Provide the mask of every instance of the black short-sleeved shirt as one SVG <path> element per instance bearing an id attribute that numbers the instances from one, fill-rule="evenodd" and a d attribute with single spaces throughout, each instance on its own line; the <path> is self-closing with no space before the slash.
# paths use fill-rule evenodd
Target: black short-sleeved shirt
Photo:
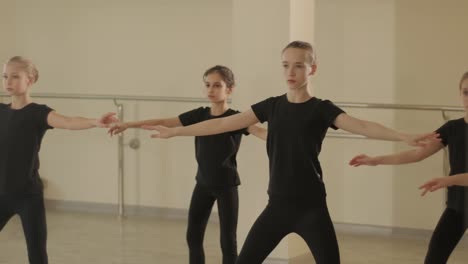
<path id="1" fill-rule="evenodd" d="M 290 103 L 285 95 L 269 98 L 252 106 L 253 111 L 261 123 L 268 122 L 267 152 L 269 157 L 270 177 L 268 192 L 270 197 L 291 199 L 304 198 L 311 198 L 321 202 L 325 197 L 325 189 L 322 179 L 323 175 L 320 163 L 318 158 L 324 138 L 329 127 L 337 129 L 333 124 L 337 116 L 345 112 L 327 100 L 322 100 L 314 97 L 303 103 Z"/>
<path id="2" fill-rule="evenodd" d="M 463 118 L 460 119 L 450 120 L 435 131 L 440 134 L 440 137 L 444 146 L 448 146 L 450 167 L 450 176 L 457 174 L 468 173 L 467 140 L 468 142 L 468 125 Z M 458 186 L 452 186 L 448 188 L 447 207 L 460 211 L 468 211 L 468 187 Z"/>
<path id="3" fill-rule="evenodd" d="M 45 105 L 40 105 L 32 102 L 21 109 L 11 109 L 9 105 L 0 103 L 0 194 L 10 194 L 33 193 L 42 191 L 42 183 L 39 176 L 39 153 L 42 139 L 47 129 L 51 128 L 48 124 L 47 117 L 52 109 Z"/>
<path id="4" fill-rule="evenodd" d="M 240 180 L 237 168 L 236 156 L 240 146 L 242 134 L 248 135 L 247 129 L 243 129 L 236 131 L 228 132 L 220 134 L 207 136 L 199 136 L 195 137 L 195 144 L 196 158 L 198 165 L 198 169 L 196 177 L 197 182 L 203 185 L 211 188 L 222 189 L 240 185 Z M 239 113 L 239 111 L 229 109 L 220 116 L 212 116 L 209 107 L 201 107 L 179 115 L 179 119 L 184 126 L 190 125 L 211 119 L 225 117 Z"/>

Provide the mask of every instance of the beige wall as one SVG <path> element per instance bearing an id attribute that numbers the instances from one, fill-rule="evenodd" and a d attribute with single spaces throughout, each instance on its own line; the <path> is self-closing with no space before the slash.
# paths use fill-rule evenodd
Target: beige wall
<path id="1" fill-rule="evenodd" d="M 456 90 L 459 77 L 466 69 L 466 59 L 468 51 L 464 48 L 468 41 L 466 34 L 462 34 L 464 25 L 463 20 L 468 9 L 468 1 L 401 1 L 387 0 L 383 1 L 363 0 L 350 1 L 340 0 L 318 0 L 316 6 L 316 36 L 319 55 L 319 70 L 315 81 L 317 95 L 337 101 L 410 104 L 459 105 Z M 383 166 L 372 168 L 349 168 L 345 163 L 358 153 L 380 154 L 408 149 L 405 145 L 365 140 L 352 141 L 341 139 L 328 139 L 322 154 L 322 160 L 325 168 L 330 210 L 336 222 L 395 227 L 432 229 L 439 217 L 444 203 L 444 192 L 439 192 L 422 199 L 417 188 L 425 179 L 442 175 L 442 153 L 437 154 L 420 163 L 395 167 Z M 356 110 L 348 109 L 350 113 L 362 118 L 377 121 L 388 126 L 412 132 L 432 131 L 442 123 L 441 114 L 436 112 L 369 110 Z"/>
<path id="2" fill-rule="evenodd" d="M 468 56 L 468 35 L 463 33 L 468 9 L 468 2 L 459 0 L 444 1 L 440 0 L 418 1 L 408 1 L 400 0 L 395 3 L 397 16 L 395 45 L 396 55 L 396 83 L 395 94 L 397 102 L 406 103 L 453 105 L 461 105 L 458 90 L 458 83 L 462 73 L 468 70 L 468 64 L 466 60 Z M 443 175 L 442 166 L 440 165 L 441 153 L 438 156 L 416 165 L 400 167 L 396 170 L 396 176 L 394 180 L 395 194 L 400 193 L 404 195 L 394 195 L 394 226 L 421 227 L 431 229 L 435 226 L 444 206 L 445 196 L 443 191 L 421 200 L 413 189 L 426 179 Z M 428 130 L 434 130 L 442 124 L 443 120 L 440 113 L 431 114 L 416 113 L 411 117 L 404 113 L 400 113 L 396 116 L 397 126 L 401 128 L 407 127 L 413 130 L 420 128 Z M 451 118 L 461 117 L 462 113 L 450 113 Z"/>

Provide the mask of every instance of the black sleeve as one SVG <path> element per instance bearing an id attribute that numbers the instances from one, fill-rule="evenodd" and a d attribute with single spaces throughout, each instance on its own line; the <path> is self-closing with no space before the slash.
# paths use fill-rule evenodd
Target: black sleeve
<path id="1" fill-rule="evenodd" d="M 334 124 L 335 119 L 341 114 L 346 112 L 328 100 L 325 100 L 321 102 L 320 108 L 322 120 L 324 121 L 326 126 L 332 128 L 336 130 L 338 129 Z"/>
<path id="2" fill-rule="evenodd" d="M 36 121 L 37 119 L 38 121 L 38 125 L 41 129 L 45 130 L 49 129 L 53 129 L 53 127 L 48 124 L 48 115 L 54 110 L 46 105 L 38 105 L 38 106 L 35 110 Z"/>
<path id="3" fill-rule="evenodd" d="M 267 122 L 270 116 L 271 111 L 270 110 L 272 106 L 272 103 L 274 98 L 272 97 L 257 103 L 251 106 L 251 108 L 259 121 L 262 123 Z"/>
<path id="4" fill-rule="evenodd" d="M 183 126 L 188 126 L 197 123 L 201 121 L 201 117 L 204 110 L 204 107 L 199 107 L 201 108 L 194 109 L 190 111 L 183 113 L 179 115 L 179 119 Z"/>
<path id="5" fill-rule="evenodd" d="M 444 146 L 447 146 L 449 143 L 449 133 L 451 125 L 451 121 L 449 121 L 447 122 L 435 131 L 436 133 L 440 134 L 441 142 Z"/>

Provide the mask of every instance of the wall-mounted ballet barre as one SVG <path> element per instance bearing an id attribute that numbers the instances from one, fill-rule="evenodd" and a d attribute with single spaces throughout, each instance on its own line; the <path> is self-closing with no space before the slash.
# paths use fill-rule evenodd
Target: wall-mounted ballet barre
<path id="1" fill-rule="evenodd" d="M 175 97 L 153 96 L 108 95 L 98 94 L 71 94 L 49 93 L 34 93 L 30 96 L 37 98 L 60 99 L 98 100 L 112 100 L 117 108 L 117 115 L 120 120 L 124 120 L 124 105 L 118 101 L 148 101 L 192 103 L 210 103 L 206 98 L 188 97 Z M 339 102 L 334 102 L 338 106 L 344 108 L 382 109 L 395 110 L 439 111 L 442 115 L 442 117 L 445 122 L 449 120 L 447 112 L 464 112 L 463 107 L 447 106 L 425 105 L 411 105 L 395 104 L 373 103 L 361 103 Z M 118 135 L 118 209 L 119 217 L 125 216 L 124 205 L 124 141 L 123 134 Z M 329 132 L 326 136 L 336 138 L 364 139 L 366 137 L 345 133 Z M 128 145 L 133 149 L 138 149 L 140 144 L 137 138 L 131 140 Z M 448 176 L 448 163 L 447 152 L 444 148 L 444 171 Z M 10 96 L 0 92 L 0 99 Z"/>

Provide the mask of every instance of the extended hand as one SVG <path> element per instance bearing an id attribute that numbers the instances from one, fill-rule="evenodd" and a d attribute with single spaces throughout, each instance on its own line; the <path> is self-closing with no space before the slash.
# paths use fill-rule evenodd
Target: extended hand
<path id="1" fill-rule="evenodd" d="M 152 130 L 158 132 L 157 134 L 153 134 L 152 133 L 151 138 L 161 138 L 166 139 L 175 136 L 175 128 L 170 128 L 163 126 L 159 125 L 157 126 L 142 126 L 141 128 L 145 129 L 146 130 Z"/>
<path id="2" fill-rule="evenodd" d="M 110 112 L 103 115 L 103 116 L 96 121 L 96 126 L 99 127 L 103 128 L 106 127 L 110 127 L 110 125 L 114 123 L 119 122 L 119 120 L 116 116 L 115 118 L 116 113 Z"/>
<path id="3" fill-rule="evenodd" d="M 356 167 L 363 165 L 374 166 L 378 165 L 376 160 L 375 159 L 375 158 L 362 154 L 360 155 L 356 156 L 350 160 L 349 165 Z"/>
<path id="4" fill-rule="evenodd" d="M 109 128 L 108 132 L 111 136 L 119 134 L 123 132 L 128 128 L 128 124 L 124 123 L 115 123 Z"/>

